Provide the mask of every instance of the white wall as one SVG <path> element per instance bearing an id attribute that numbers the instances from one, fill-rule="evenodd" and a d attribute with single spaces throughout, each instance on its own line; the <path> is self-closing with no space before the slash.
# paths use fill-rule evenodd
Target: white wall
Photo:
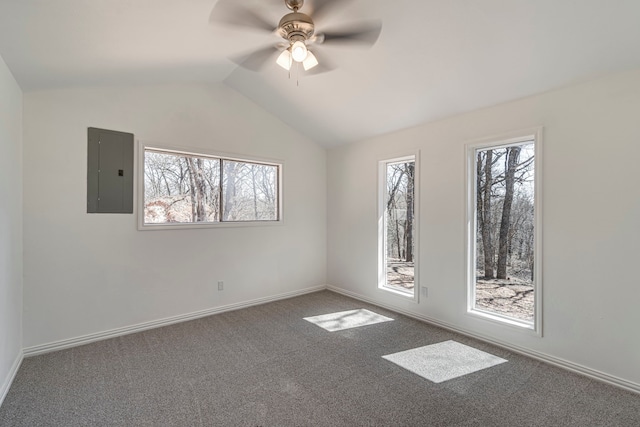
<path id="1" fill-rule="evenodd" d="M 23 273 L 22 250 L 22 93 L 18 85 L 1 57 L 0 58 L 0 405 L 8 388 L 11 377 L 19 363 L 22 347 L 22 277 Z"/>
<path id="2" fill-rule="evenodd" d="M 177 85 L 122 88 L 98 88 L 44 91 L 24 94 L 24 348 L 216 307 L 303 290 L 326 283 L 326 151 L 226 86 Z M 87 127 L 96 127 L 134 133 L 140 140 L 284 161 L 284 225 L 236 228 L 148 231 L 137 231 L 135 215 L 86 213 Z M 217 280 L 225 280 L 225 291 L 217 292 Z"/>
<path id="3" fill-rule="evenodd" d="M 637 172 L 640 159 L 640 71 L 626 73 L 420 126 L 359 143 L 330 150 L 328 157 L 328 279 L 330 284 L 359 296 L 496 341 L 553 357 L 631 382 L 640 391 L 640 342 L 638 330 L 640 323 L 640 281 L 637 268 L 640 257 L 640 180 Z M 464 220 L 465 156 L 464 144 L 469 141 L 539 125 L 544 125 L 543 184 L 543 241 L 544 337 L 540 338 L 509 327 L 466 316 Z M 429 296 L 418 304 L 408 302 L 377 289 L 377 228 L 376 205 L 377 161 L 412 150 L 421 149 L 420 210 L 420 253 L 421 285 L 429 287 Z"/>

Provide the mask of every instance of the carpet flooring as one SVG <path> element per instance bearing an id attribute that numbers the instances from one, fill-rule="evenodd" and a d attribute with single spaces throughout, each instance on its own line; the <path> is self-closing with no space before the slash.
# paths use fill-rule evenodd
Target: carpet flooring
<path id="1" fill-rule="evenodd" d="M 321 292 L 116 338 L 25 359 L 0 410 L 0 426 L 470 426 L 640 426 L 640 396 L 502 349 L 327 291 Z M 451 340 L 509 361 L 437 384 L 382 358 L 387 355 Z M 330 333 L 303 318 L 363 308 L 394 320 Z"/>

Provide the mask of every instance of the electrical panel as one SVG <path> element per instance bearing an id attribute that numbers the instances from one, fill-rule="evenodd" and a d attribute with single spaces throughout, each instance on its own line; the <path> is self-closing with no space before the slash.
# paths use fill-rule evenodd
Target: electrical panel
<path id="1" fill-rule="evenodd" d="M 88 160 L 87 183 L 87 213 L 133 213 L 133 178 L 134 134 L 95 128 L 88 128 Z"/>

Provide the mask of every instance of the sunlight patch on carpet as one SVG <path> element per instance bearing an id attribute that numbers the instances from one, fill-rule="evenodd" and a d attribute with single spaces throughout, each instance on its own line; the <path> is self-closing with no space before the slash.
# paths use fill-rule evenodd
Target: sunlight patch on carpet
<path id="1" fill-rule="evenodd" d="M 414 373 L 435 383 L 439 383 L 507 362 L 508 361 L 477 349 L 450 340 L 443 342 L 383 356 L 382 357 Z"/>
<path id="2" fill-rule="evenodd" d="M 304 319 L 321 327 L 331 332 L 375 324 L 385 322 L 392 321 L 393 319 L 380 315 L 365 309 L 359 309 L 342 312 L 339 312 L 304 318 Z"/>

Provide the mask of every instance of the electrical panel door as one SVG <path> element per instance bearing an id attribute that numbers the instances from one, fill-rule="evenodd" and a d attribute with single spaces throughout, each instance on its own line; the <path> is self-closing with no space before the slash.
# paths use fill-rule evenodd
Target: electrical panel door
<path id="1" fill-rule="evenodd" d="M 134 140 L 134 134 L 94 128 L 88 128 L 88 162 L 87 185 L 87 213 L 133 213 L 133 172 Z"/>

